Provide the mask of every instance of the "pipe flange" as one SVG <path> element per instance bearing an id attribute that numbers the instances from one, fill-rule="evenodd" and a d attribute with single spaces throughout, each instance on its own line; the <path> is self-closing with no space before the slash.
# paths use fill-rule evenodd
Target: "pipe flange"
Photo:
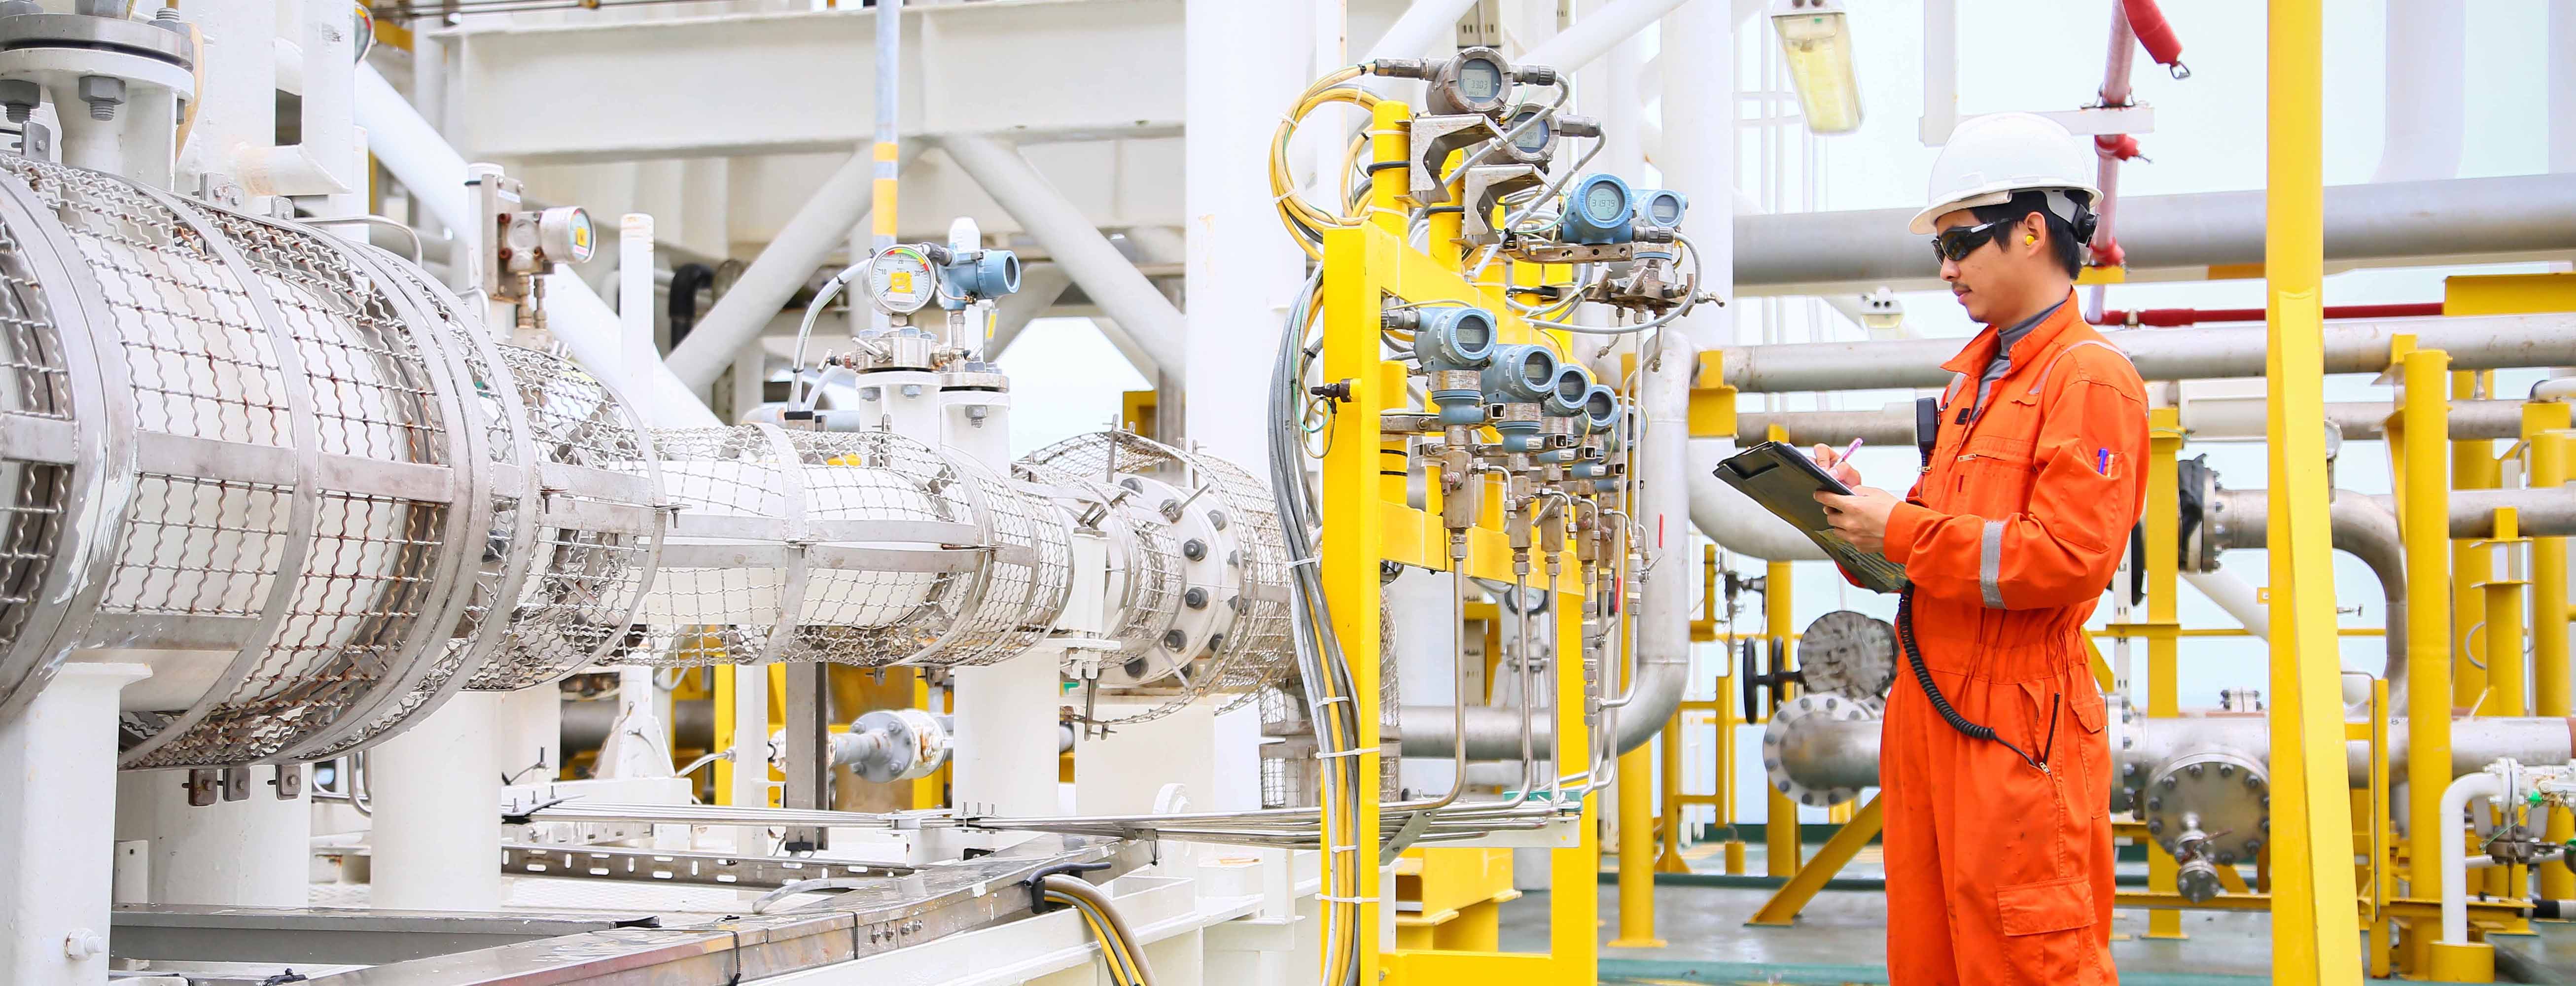
<path id="1" fill-rule="evenodd" d="M 889 709 L 867 712 L 853 723 L 853 733 L 874 733 L 883 740 L 875 756 L 861 758 L 850 766 L 860 777 L 871 783 L 887 783 L 929 776 L 947 763 L 951 752 L 950 733 L 937 716 L 919 709 Z"/>
<path id="2" fill-rule="evenodd" d="M 2141 818 L 2147 823 L 2149 834 L 2179 859 L 2185 854 L 2186 833 L 2205 833 L 2205 851 L 2220 867 L 2253 857 L 2268 838 L 2268 773 L 2261 761 L 2229 750 L 2202 750 L 2177 755 L 2150 772 L 2147 784 L 2136 795 Z"/>
<path id="3" fill-rule="evenodd" d="M 185 35 L 143 21 L 75 14 L 23 14 L 0 18 L 0 52 L 44 48 L 86 51 L 109 51 L 159 61 L 184 70 L 193 68 L 194 50 Z"/>
<path id="4" fill-rule="evenodd" d="M 1775 710 L 1763 734 L 1763 761 L 1768 781 L 1773 788 L 1804 805 L 1824 807 L 1846 803 L 1858 798 L 1859 789 L 1847 787 L 1817 788 L 1797 782 L 1785 771 L 1781 748 L 1798 721 L 1818 715 L 1829 721 L 1860 721 L 1880 718 L 1881 708 L 1875 700 L 1854 698 L 1836 694 L 1807 694 L 1783 704 Z"/>
<path id="5" fill-rule="evenodd" d="M 1838 695 L 1854 699 L 1883 703 L 1896 676 L 1897 644 L 1892 624 L 1857 612 L 1845 610 L 1827 613 L 1813 621 L 1800 636 L 1795 652 L 1801 682 L 1809 693 Z"/>

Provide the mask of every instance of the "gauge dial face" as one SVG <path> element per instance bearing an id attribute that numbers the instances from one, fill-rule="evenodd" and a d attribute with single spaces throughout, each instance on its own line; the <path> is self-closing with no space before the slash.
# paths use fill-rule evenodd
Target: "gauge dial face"
<path id="1" fill-rule="evenodd" d="M 1656 225 L 1669 227 L 1677 224 L 1683 210 L 1682 201 L 1677 195 L 1665 192 L 1653 196 L 1649 201 L 1648 210 L 1653 221 Z"/>
<path id="2" fill-rule="evenodd" d="M 872 258 L 867 275 L 867 290 L 875 304 L 889 313 L 907 314 L 920 310 L 932 300 L 936 289 L 936 273 L 929 259 L 917 249 L 907 246 L 893 246 L 880 252 Z"/>
<path id="3" fill-rule="evenodd" d="M 1532 118 L 1538 114 L 1536 110 L 1524 112 L 1513 117 L 1506 130 L 1519 130 L 1519 135 L 1512 141 L 1515 147 L 1527 154 L 1539 154 L 1547 151 L 1551 136 L 1550 124 L 1543 120 L 1533 122 Z"/>
<path id="4" fill-rule="evenodd" d="M 1589 215 L 1605 222 L 1618 215 L 1623 204 L 1620 189 L 1606 181 L 1594 184 L 1585 191 L 1584 208 Z"/>
<path id="5" fill-rule="evenodd" d="M 1494 99 L 1502 90 L 1502 73 L 1498 65 L 1488 59 L 1474 58 L 1461 63 L 1457 75 L 1457 86 L 1460 94 L 1470 100 L 1479 102 Z"/>

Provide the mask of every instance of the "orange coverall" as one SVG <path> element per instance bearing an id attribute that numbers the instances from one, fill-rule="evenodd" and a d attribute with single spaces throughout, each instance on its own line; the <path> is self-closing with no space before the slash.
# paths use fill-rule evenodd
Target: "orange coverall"
<path id="1" fill-rule="evenodd" d="M 1898 984 L 2116 984 L 2109 952 L 2115 864 L 2106 802 L 2111 782 L 2102 700 L 2080 633 L 2111 579 L 2143 505 L 2147 423 L 2142 383 L 2126 357 L 2081 320 L 2071 299 L 2017 343 L 1983 410 L 1966 419 L 1999 335 L 1990 325 L 1945 367 L 1961 375 L 1944 395 L 1937 440 L 1928 469 L 1888 519 L 1885 554 L 1906 567 L 1913 587 L 1913 636 L 1934 682 L 1961 715 L 2049 765 L 2044 773 L 2005 746 L 1958 733 L 1930 704 L 1903 653 L 1884 722 L 1881 767 L 1891 983 Z"/>

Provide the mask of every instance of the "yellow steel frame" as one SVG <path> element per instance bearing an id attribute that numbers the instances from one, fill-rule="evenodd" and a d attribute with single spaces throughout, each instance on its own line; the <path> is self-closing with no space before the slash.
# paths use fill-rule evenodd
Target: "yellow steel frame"
<path id="1" fill-rule="evenodd" d="M 2150 410 L 2150 455 L 2144 527 L 2148 620 L 2137 629 L 2147 641 L 2147 714 L 2151 717 L 2178 716 L 2178 573 L 2179 497 L 2177 460 L 2183 439 L 2177 408 L 2165 407 Z M 2147 838 L 2150 892 L 2171 894 L 2178 889 L 2178 862 L 2155 841 Z M 2153 939 L 2185 939 L 2179 910 L 2151 910 L 2146 937 Z"/>
<path id="2" fill-rule="evenodd" d="M 1882 796 L 1875 795 L 1856 814 L 1819 848 L 1815 857 L 1805 862 L 1748 921 L 1747 925 L 1784 927 L 1792 925 L 1801 909 L 1818 892 L 1873 839 L 1883 831 Z"/>
<path id="3" fill-rule="evenodd" d="M 2454 276 L 2446 279 L 2443 313 L 2447 315 L 2494 315 L 2576 311 L 2576 273 L 2559 273 Z"/>
<path id="4" fill-rule="evenodd" d="M 2576 672 L 2570 665 L 2568 554 L 2565 538 L 2543 537 L 2533 539 L 2531 548 L 2534 715 L 2566 718 L 2571 712 L 2570 687 Z M 2567 482 L 2567 456 L 2571 411 L 2566 403 L 2529 403 L 2524 408 L 2523 435 L 2530 448 L 2529 486 L 2534 489 L 2556 488 Z M 2546 899 L 2576 899 L 2576 875 L 2563 866 L 2542 868 L 2539 894 Z M 2544 837 L 2562 844 L 2576 838 L 2576 820 L 2566 810 L 2550 810 Z"/>
<path id="5" fill-rule="evenodd" d="M 2273 977 L 2282 982 L 2347 983 L 2359 980 L 2357 910 L 2323 903 L 2356 899 L 2345 766 L 2327 482 L 2313 465 L 2325 458 L 2322 387 L 2322 17 L 2320 0 L 2270 0 L 2267 34 L 2269 90 L 2266 210 L 2268 448 L 2271 482 L 2272 691 L 2271 731 L 2273 886 L 2272 894 Z M 2440 626 L 2447 621 L 2418 612 L 2411 624 Z M 2429 806 L 2414 817 L 2436 817 Z"/>
<path id="6" fill-rule="evenodd" d="M 1436 515 L 1386 501 L 1380 475 L 1381 413 L 1405 407 L 1406 394 L 1380 361 L 1380 315 L 1387 300 L 1466 303 L 1494 312 L 1506 341 L 1537 337 L 1502 301 L 1501 285 L 1466 282 L 1453 267 L 1406 244 L 1403 219 L 1389 183 L 1368 222 L 1324 231 L 1321 366 L 1324 380 L 1349 383 L 1350 397 L 1333 405 L 1322 465 L 1322 535 L 1319 570 L 1356 694 L 1360 777 L 1379 776 L 1379 573 L 1382 560 L 1441 570 L 1448 567 Z M 1357 960 L 1360 983 L 1428 983 L 1480 978 L 1543 984 L 1591 983 L 1597 959 L 1598 797 L 1585 797 L 1575 846 L 1550 850 L 1550 931 L 1550 950 L 1543 954 L 1399 949 L 1381 953 L 1367 930 Z M 1588 700 L 1580 661 L 1557 661 L 1552 702 L 1556 763 L 1568 767 L 1590 764 L 1589 734 L 1579 714 Z M 1511 581 L 1509 551 L 1498 529 L 1472 530 L 1465 570 L 1470 575 Z M 1343 891 L 1356 900 L 1358 929 L 1378 928 L 1385 894 L 1376 865 L 1360 865 L 1356 887 Z M 1374 791 L 1362 791 L 1353 839 L 1355 858 L 1366 863 L 1379 856 L 1379 805 Z M 1402 103 L 1380 103 L 1373 117 L 1380 159 L 1401 158 Z M 1580 611 L 1579 566 L 1563 557 L 1558 612 Z M 1575 619 L 1558 625 L 1557 653 L 1580 653 L 1582 625 Z"/>

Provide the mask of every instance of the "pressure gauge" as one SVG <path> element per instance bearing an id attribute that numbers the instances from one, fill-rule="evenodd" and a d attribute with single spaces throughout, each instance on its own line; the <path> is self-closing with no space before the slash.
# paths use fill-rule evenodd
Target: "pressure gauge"
<path id="1" fill-rule="evenodd" d="M 594 254 L 596 246 L 595 230 L 586 210 L 576 207 L 558 207 L 542 210 L 537 219 L 539 248 L 546 258 L 555 262 L 572 263 L 586 262 Z"/>
<path id="2" fill-rule="evenodd" d="M 1569 194 L 1559 233 L 1561 239 L 1570 243 L 1593 245 L 1624 243 L 1631 239 L 1634 216 L 1633 197 L 1627 185 L 1613 174 L 1593 174 L 1578 181 Z"/>
<path id="3" fill-rule="evenodd" d="M 1644 221 L 1652 225 L 1669 229 L 1678 227 L 1686 210 L 1687 197 L 1678 192 L 1667 190 L 1652 190 L 1641 193 L 1639 210 Z"/>
<path id="4" fill-rule="evenodd" d="M 1533 104 L 1524 104 L 1513 112 L 1503 129 L 1510 138 L 1506 149 L 1509 155 L 1520 164 L 1543 164 L 1550 160 L 1557 138 L 1555 122 L 1544 115 L 1544 107 Z"/>
<path id="5" fill-rule="evenodd" d="M 937 272 L 930 259 L 916 246 L 896 245 L 882 250 L 871 258 L 867 272 L 866 285 L 870 298 L 877 307 L 891 314 L 909 314 L 920 310 L 932 300 L 937 291 Z"/>
<path id="6" fill-rule="evenodd" d="M 1484 46 L 1464 49 L 1439 68 L 1430 80 L 1426 95 L 1428 108 L 1435 114 L 1472 114 L 1495 115 L 1504 110 L 1512 76 L 1509 64 L 1498 51 Z"/>

